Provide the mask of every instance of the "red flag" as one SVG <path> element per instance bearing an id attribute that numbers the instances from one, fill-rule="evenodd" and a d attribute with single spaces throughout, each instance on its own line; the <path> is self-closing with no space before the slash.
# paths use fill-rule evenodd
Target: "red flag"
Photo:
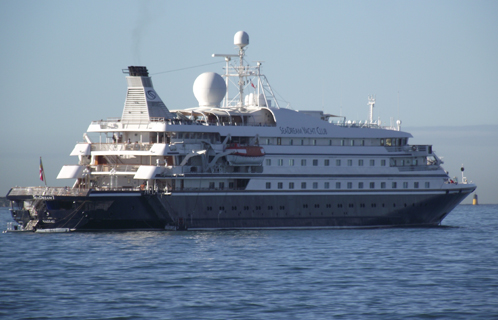
<path id="1" fill-rule="evenodd" d="M 254 84 L 253 84 L 251 80 L 251 86 L 254 88 L 256 88 Z"/>
<path id="2" fill-rule="evenodd" d="M 42 160 L 40 156 L 40 161 L 39 174 L 40 176 L 39 177 L 41 181 L 44 181 L 44 171 L 42 163 Z"/>

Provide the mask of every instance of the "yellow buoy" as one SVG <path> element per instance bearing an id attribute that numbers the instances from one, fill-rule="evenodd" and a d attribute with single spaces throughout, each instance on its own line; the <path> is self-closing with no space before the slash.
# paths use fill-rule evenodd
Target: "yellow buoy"
<path id="1" fill-rule="evenodd" d="M 478 198 L 477 194 L 474 194 L 473 199 L 473 205 L 478 205 Z"/>

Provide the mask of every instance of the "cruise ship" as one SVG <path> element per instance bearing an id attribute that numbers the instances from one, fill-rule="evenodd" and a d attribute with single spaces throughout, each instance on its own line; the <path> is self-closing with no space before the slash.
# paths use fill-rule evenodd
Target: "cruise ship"
<path id="1" fill-rule="evenodd" d="M 70 179 L 71 187 L 14 187 L 7 194 L 17 229 L 25 231 L 141 230 L 178 230 L 231 229 L 437 226 L 467 196 L 477 188 L 465 178 L 458 182 L 452 180 L 441 166 L 442 162 L 430 145 L 410 145 L 411 134 L 400 130 L 400 121 L 385 127 L 373 117 L 374 97 L 368 97 L 369 119 L 364 121 L 349 121 L 344 117 L 311 110 L 296 111 L 280 105 L 266 77 L 261 71 L 262 62 L 250 64 L 244 59 L 249 39 L 247 32 L 238 31 L 234 38 L 235 54 L 213 54 L 214 58 L 226 61 L 222 75 L 212 72 L 202 73 L 194 82 L 192 90 L 199 104 L 186 109 L 169 110 L 154 88 L 146 66 L 130 66 L 126 71 L 128 88 L 121 117 L 91 122 L 81 142 L 76 144 L 70 155 L 78 158 L 77 164 L 63 166 L 57 179 Z"/>

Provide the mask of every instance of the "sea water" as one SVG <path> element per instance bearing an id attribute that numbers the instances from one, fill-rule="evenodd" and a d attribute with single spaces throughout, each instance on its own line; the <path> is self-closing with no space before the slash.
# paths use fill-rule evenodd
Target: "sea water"
<path id="1" fill-rule="evenodd" d="M 498 205 L 459 205 L 437 228 L 396 228 L 297 230 L 197 231 L 60 233 L 56 234 L 16 233 L 0 233 L 0 318 L 5 319 L 494 319 L 498 318 Z M 8 208 L 0 208 L 0 227 L 3 231 L 11 220 Z"/>

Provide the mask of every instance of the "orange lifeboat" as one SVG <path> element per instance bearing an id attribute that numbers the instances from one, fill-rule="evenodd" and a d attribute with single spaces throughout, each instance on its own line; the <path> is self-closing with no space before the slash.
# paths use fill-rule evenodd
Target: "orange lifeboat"
<path id="1" fill-rule="evenodd" d="M 237 143 L 233 143 L 226 148 L 225 151 L 233 151 L 226 156 L 228 161 L 232 165 L 261 165 L 264 159 L 265 153 L 263 148 L 259 146 L 243 146 Z"/>

